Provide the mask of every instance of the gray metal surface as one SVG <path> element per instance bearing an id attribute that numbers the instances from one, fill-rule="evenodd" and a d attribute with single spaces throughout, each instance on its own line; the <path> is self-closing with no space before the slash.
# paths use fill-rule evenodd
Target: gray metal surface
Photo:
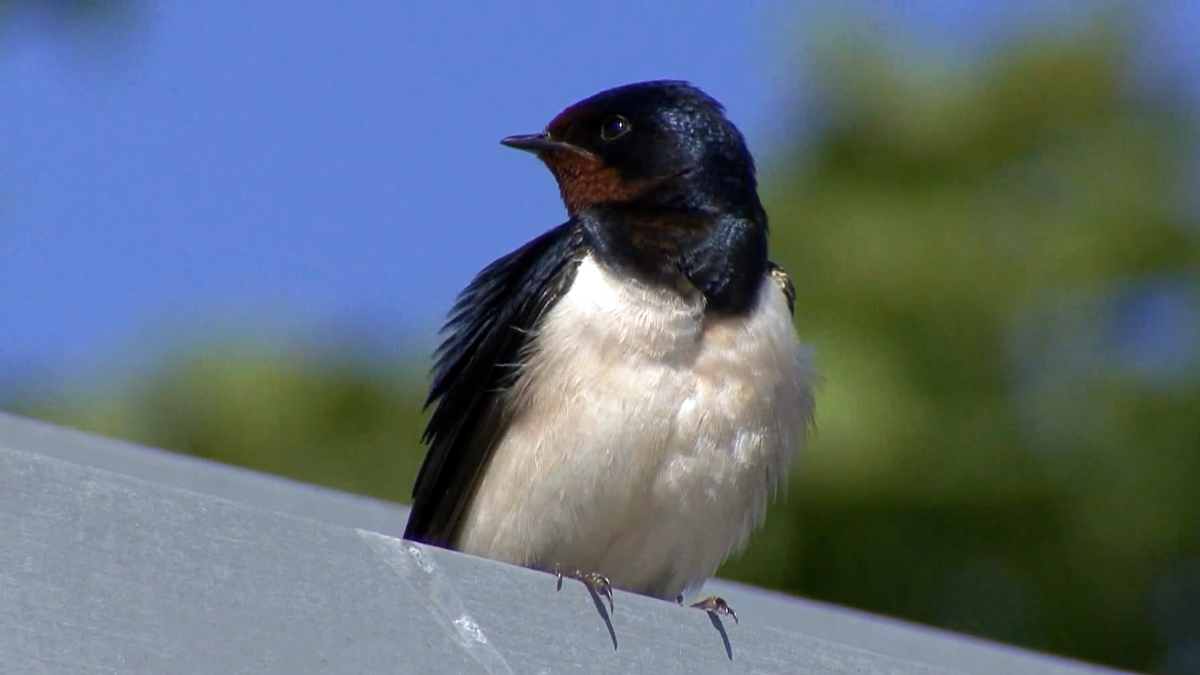
<path id="1" fill-rule="evenodd" d="M 565 582 L 560 593 L 548 575 L 400 541 L 406 511 L 401 507 L 0 415 L 0 673 L 304 674 L 309 673 L 816 673 L 1042 673 L 1047 675 L 1113 672 L 723 582 L 710 584 L 740 612 L 741 624 L 713 620 L 701 612 L 619 592 L 610 618 L 580 584 Z"/>

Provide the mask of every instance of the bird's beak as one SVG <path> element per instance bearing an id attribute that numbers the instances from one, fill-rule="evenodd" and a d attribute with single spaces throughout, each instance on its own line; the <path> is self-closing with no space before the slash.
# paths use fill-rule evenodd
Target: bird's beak
<path id="1" fill-rule="evenodd" d="M 545 132 L 534 134 L 515 135 L 504 138 L 499 142 L 504 146 L 537 154 L 553 151 L 567 151 L 582 152 L 577 148 L 570 144 L 554 140 Z"/>

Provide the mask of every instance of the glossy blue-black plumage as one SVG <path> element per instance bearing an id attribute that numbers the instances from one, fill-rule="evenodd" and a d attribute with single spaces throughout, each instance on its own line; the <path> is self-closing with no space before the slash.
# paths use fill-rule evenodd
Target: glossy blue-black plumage
<path id="1" fill-rule="evenodd" d="M 665 207 L 644 203 L 601 207 L 579 214 L 578 219 L 586 234 L 589 249 L 604 263 L 644 282 L 679 289 L 693 289 L 705 297 L 707 312 L 714 314 L 740 314 L 748 312 L 754 305 L 769 263 L 766 229 L 759 221 L 726 214 L 717 209 Z"/>

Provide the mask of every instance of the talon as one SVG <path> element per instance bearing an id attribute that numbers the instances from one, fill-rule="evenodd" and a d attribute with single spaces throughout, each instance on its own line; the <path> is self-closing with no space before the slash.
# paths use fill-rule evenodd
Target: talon
<path id="1" fill-rule="evenodd" d="M 690 606 L 693 608 L 700 609 L 708 612 L 733 618 L 736 625 L 738 618 L 736 614 L 723 598 L 711 596 Z"/>
<path id="2" fill-rule="evenodd" d="M 581 573 L 577 571 L 572 577 L 584 583 L 590 589 L 607 599 L 610 606 L 610 614 L 615 610 L 614 599 L 610 581 L 604 576 L 597 573 Z"/>
<path id="3" fill-rule="evenodd" d="M 553 570 L 558 582 L 558 589 L 561 590 L 562 582 L 564 576 L 581 582 L 591 591 L 608 600 L 611 614 L 615 609 L 614 598 L 611 584 L 608 578 L 598 573 L 585 573 L 578 570 L 564 574 L 561 570 L 561 566 L 557 563 Z"/>

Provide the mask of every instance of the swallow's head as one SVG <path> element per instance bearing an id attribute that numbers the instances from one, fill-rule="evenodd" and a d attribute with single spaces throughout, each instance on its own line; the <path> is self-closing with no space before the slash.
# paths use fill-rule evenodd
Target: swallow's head
<path id="1" fill-rule="evenodd" d="M 727 118 L 722 105 L 695 86 L 682 81 L 649 81 L 609 89 L 572 105 L 557 115 L 541 133 L 503 138 L 503 145 L 535 153 L 554 175 L 568 212 L 572 215 L 595 205 L 628 202 L 641 198 L 694 202 L 717 208 L 762 211 L 757 195 L 754 163 L 741 133 Z"/>

